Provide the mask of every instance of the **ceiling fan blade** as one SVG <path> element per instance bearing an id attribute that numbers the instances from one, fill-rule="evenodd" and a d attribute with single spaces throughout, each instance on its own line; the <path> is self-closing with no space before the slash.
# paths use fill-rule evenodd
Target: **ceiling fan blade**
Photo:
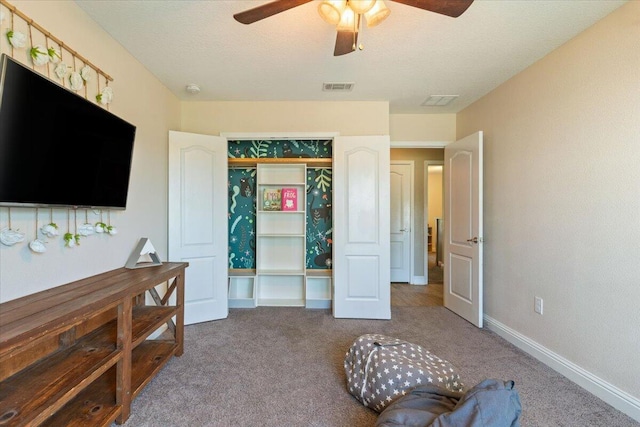
<path id="1" fill-rule="evenodd" d="M 357 42 L 358 32 L 350 31 L 338 31 L 336 41 L 334 52 L 334 56 L 338 56 L 347 54 L 352 52 L 356 50 Z M 355 33 L 355 39 L 353 38 Z"/>
<path id="2" fill-rule="evenodd" d="M 457 17 L 464 13 L 473 2 L 473 0 L 391 0 L 393 1 L 418 8 L 452 17 Z"/>
<path id="3" fill-rule="evenodd" d="M 250 24 L 279 13 L 301 5 L 313 1 L 311 0 L 276 0 L 269 3 L 235 14 L 234 17 L 238 22 L 245 24 Z"/>

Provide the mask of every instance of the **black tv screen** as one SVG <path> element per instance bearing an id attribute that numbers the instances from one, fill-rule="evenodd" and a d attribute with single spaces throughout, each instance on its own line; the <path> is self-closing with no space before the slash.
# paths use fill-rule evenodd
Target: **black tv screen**
<path id="1" fill-rule="evenodd" d="M 97 105 L 63 87 L 4 54 L 1 59 L 0 80 L 0 206 L 61 206 L 65 207 L 126 209 L 126 205 L 136 127 Z"/>

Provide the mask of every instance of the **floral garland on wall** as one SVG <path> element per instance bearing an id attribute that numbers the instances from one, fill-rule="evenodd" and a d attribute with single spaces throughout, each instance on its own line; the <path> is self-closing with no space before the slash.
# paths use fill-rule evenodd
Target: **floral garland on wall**
<path id="1" fill-rule="evenodd" d="M 92 100 L 108 109 L 114 98 L 113 90 L 108 84 L 114 79 L 99 68 L 5 0 L 0 0 L 0 31 L 8 42 L 8 55 L 68 89 L 82 95 L 88 100 Z M 96 234 L 116 235 L 118 230 L 111 223 L 110 212 L 106 211 L 108 222 L 104 222 L 102 210 L 92 212 L 99 217 L 95 223 L 89 222 L 88 210 L 85 210 L 85 222 L 78 227 L 78 210 L 66 209 L 67 231 L 62 236 L 65 247 L 72 248 L 80 244 L 81 238 Z M 35 208 L 35 235 L 28 247 L 35 253 L 42 253 L 46 251 L 46 238 L 55 238 L 60 235 L 59 226 L 53 221 L 53 209 L 49 208 L 49 221 L 39 228 L 39 209 Z M 12 246 L 25 240 L 26 233 L 11 228 L 11 208 L 7 208 L 8 226 L 0 226 L 0 243 L 7 246 Z"/>
<path id="2" fill-rule="evenodd" d="M 106 235 L 113 236 L 119 233 L 117 227 L 111 224 L 111 212 L 107 210 L 105 219 L 105 211 L 84 209 L 84 222 L 82 222 L 80 210 L 68 208 L 62 214 L 66 216 L 66 230 L 62 236 L 62 245 L 67 248 L 73 248 L 80 245 L 82 239 L 94 235 Z M 30 250 L 36 253 L 44 253 L 47 249 L 48 239 L 54 239 L 61 236 L 61 228 L 54 220 L 54 208 L 35 208 L 35 224 L 33 238 L 28 245 Z M 6 246 L 12 246 L 25 241 L 27 233 L 12 227 L 11 214 L 11 208 L 7 207 L 7 214 L 8 224 L 0 227 L 0 243 Z M 41 221 L 40 209 L 49 211 L 48 217 L 45 221 Z M 90 211 L 93 219 L 89 219 Z"/>
<path id="3" fill-rule="evenodd" d="M 82 93 L 86 99 L 95 99 L 98 104 L 108 107 L 113 100 L 113 91 L 108 83 L 114 79 L 83 56 L 38 24 L 25 14 L 4 0 L 0 0 L 0 4 L 5 8 L 0 8 L 0 24 L 9 44 L 11 57 L 26 63 L 30 62 L 33 69 L 73 91 Z M 89 96 L 89 86 L 95 84 L 95 94 Z M 92 77 L 95 73 L 97 78 Z M 24 56 L 21 52 L 25 52 Z"/>

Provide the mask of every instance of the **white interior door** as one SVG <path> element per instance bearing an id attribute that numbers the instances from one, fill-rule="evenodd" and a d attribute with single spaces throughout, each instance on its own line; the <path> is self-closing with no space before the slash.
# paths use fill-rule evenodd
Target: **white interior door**
<path id="1" fill-rule="evenodd" d="M 448 308 L 478 327 L 483 327 L 482 245 L 483 225 L 482 209 L 483 197 L 483 133 L 478 132 L 446 146 L 445 151 L 444 184 L 445 197 L 444 222 L 444 305 Z"/>
<path id="2" fill-rule="evenodd" d="M 389 187 L 390 173 L 390 141 L 388 136 L 369 136 L 367 137 L 335 137 L 333 149 L 333 216 L 334 220 L 333 247 L 334 254 L 333 263 L 334 286 L 333 305 L 333 313 L 336 318 L 348 318 L 390 319 L 390 191 Z"/>
<path id="3" fill-rule="evenodd" d="M 413 186 L 413 163 L 405 161 L 395 161 L 391 163 L 390 176 L 390 272 L 391 282 L 411 283 L 411 275 L 412 244 L 411 240 L 412 218 L 412 202 L 411 198 Z"/>
<path id="4" fill-rule="evenodd" d="M 169 225 L 168 242 L 170 260 L 190 262 L 185 274 L 185 325 L 228 317 L 227 280 L 228 273 L 227 252 L 228 241 L 227 224 L 227 140 L 221 137 L 169 131 L 169 188 L 168 201 L 169 205 L 168 220 Z"/>

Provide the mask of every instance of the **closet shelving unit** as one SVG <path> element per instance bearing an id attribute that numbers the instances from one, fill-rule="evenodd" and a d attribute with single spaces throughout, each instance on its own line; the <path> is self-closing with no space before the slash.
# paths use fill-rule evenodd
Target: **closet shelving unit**
<path id="1" fill-rule="evenodd" d="M 229 269 L 229 308 L 252 308 L 258 306 L 297 306 L 309 308 L 330 308 L 332 295 L 332 277 L 331 270 L 307 270 L 305 265 L 306 239 L 306 187 L 307 167 L 331 167 L 331 159 L 323 158 L 236 158 L 228 160 L 229 167 L 257 167 L 256 194 L 257 198 L 256 221 L 256 269 Z M 297 211 L 271 211 L 263 209 L 263 195 L 265 189 L 281 189 L 284 188 L 297 188 Z"/>
<path id="2" fill-rule="evenodd" d="M 257 164 L 257 194 L 256 255 L 257 291 L 258 305 L 279 306 L 305 306 L 305 276 L 306 204 L 306 164 Z M 297 190 L 297 209 L 293 211 L 273 210 L 265 210 L 262 201 L 265 190 L 282 190 L 282 188 L 293 188 Z"/>

